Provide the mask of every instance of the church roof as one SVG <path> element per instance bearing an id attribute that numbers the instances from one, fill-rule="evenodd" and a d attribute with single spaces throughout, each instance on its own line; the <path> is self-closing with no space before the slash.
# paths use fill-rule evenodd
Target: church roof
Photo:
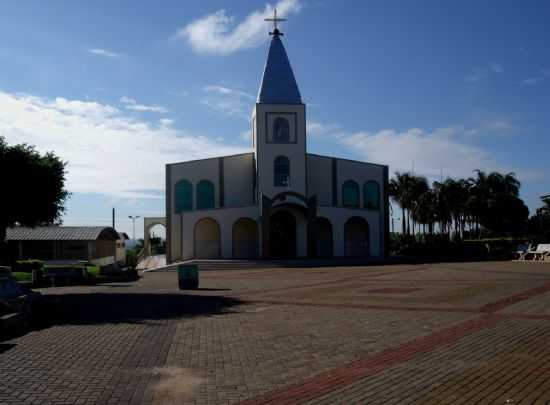
<path id="1" fill-rule="evenodd" d="M 279 35 L 273 35 L 270 45 L 269 50 L 257 101 L 258 103 L 273 104 L 301 104 L 302 102 L 300 93 L 286 52 Z"/>

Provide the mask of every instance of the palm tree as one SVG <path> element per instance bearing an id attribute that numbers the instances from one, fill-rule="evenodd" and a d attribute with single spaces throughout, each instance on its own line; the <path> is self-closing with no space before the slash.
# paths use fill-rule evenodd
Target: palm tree
<path id="1" fill-rule="evenodd" d="M 404 173 L 396 172 L 395 177 L 391 179 L 389 186 L 389 193 L 393 200 L 401 207 L 402 213 L 402 231 L 403 235 L 407 234 L 406 217 L 407 196 L 408 194 L 407 190 L 409 179 L 409 173 Z"/>
<path id="2" fill-rule="evenodd" d="M 415 225 L 418 221 L 418 212 L 420 201 L 425 194 L 429 191 L 429 186 L 428 182 L 426 178 L 422 176 L 411 176 L 409 179 L 408 197 L 409 199 L 408 205 L 410 209 L 411 218 L 413 223 L 412 230 L 413 228 L 413 236 L 415 233 Z"/>
<path id="3" fill-rule="evenodd" d="M 434 224 L 436 220 L 436 194 L 432 189 L 428 189 L 426 192 L 421 195 L 417 202 L 417 206 L 415 212 L 418 222 L 423 225 L 423 234 L 426 235 L 426 226 L 427 226 L 429 234 L 433 234 L 434 230 Z"/>

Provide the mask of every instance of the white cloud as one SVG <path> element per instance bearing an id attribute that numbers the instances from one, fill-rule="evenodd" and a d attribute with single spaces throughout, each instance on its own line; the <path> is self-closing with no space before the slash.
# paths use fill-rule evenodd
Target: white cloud
<path id="1" fill-rule="evenodd" d="M 178 31 L 175 37 L 186 40 L 195 52 L 226 55 L 242 49 L 250 48 L 258 45 L 267 38 L 268 24 L 263 20 L 273 15 L 273 5 L 267 4 L 263 10 L 252 11 L 240 24 L 235 25 L 235 17 L 227 15 L 225 10 L 221 9 L 212 14 L 207 15 L 192 22 Z M 284 17 L 290 14 L 299 12 L 302 7 L 300 0 L 279 0 L 274 7 L 278 10 L 278 15 Z"/>
<path id="2" fill-rule="evenodd" d="M 123 97 L 120 97 L 119 102 L 123 103 L 124 104 L 135 104 L 137 103 L 136 100 L 130 97 L 125 96 L 121 96 Z"/>
<path id="3" fill-rule="evenodd" d="M 329 134 L 333 134 L 341 131 L 338 125 L 332 124 L 324 124 L 316 121 L 308 120 L 306 123 L 306 131 L 307 135 L 316 136 L 324 135 Z"/>
<path id="4" fill-rule="evenodd" d="M 249 128 L 249 130 L 244 131 L 240 133 L 240 137 L 243 141 L 251 143 L 252 141 L 252 132 Z"/>
<path id="5" fill-rule="evenodd" d="M 536 85 L 542 82 L 544 78 L 540 77 L 534 77 L 532 78 L 525 79 L 521 82 L 524 84 L 530 86 Z"/>
<path id="6" fill-rule="evenodd" d="M 136 100 L 130 97 L 123 96 L 118 100 L 123 104 L 125 104 L 124 108 L 128 110 L 134 111 L 145 112 L 153 112 L 163 114 L 167 113 L 169 111 L 165 107 L 154 105 L 149 106 L 149 105 L 138 104 Z"/>
<path id="7" fill-rule="evenodd" d="M 159 124 L 166 127 L 170 126 L 174 124 L 174 121 L 172 119 L 164 118 L 159 120 Z"/>
<path id="8" fill-rule="evenodd" d="M 486 121 L 481 124 L 481 129 L 489 130 L 490 131 L 500 133 L 507 133 L 519 129 L 515 125 L 510 122 L 506 120 L 494 120 L 490 121 Z"/>
<path id="9" fill-rule="evenodd" d="M 245 148 L 226 145 L 203 136 L 174 128 L 172 120 L 164 119 L 156 123 L 140 120 L 126 114 L 118 108 L 100 103 L 60 98 L 51 99 L 25 94 L 13 94 L 0 91 L 0 134 L 6 137 L 10 144 L 27 143 L 34 145 L 41 151 L 53 151 L 68 163 L 68 189 L 73 192 L 93 192 L 128 198 L 159 198 L 159 191 L 165 187 L 165 164 L 167 163 L 244 152 Z"/>
<path id="10" fill-rule="evenodd" d="M 414 166 L 415 172 L 433 178 L 439 178 L 442 169 L 446 176 L 466 177 L 471 175 L 473 169 L 490 170 L 502 170 L 501 166 L 484 150 L 477 146 L 464 143 L 460 137 L 465 131 L 459 127 L 448 127 L 429 132 L 416 128 L 401 132 L 389 128 L 375 133 L 363 132 L 352 134 L 342 138 L 341 142 L 366 160 L 389 165 L 392 171 L 409 171 Z"/>
<path id="11" fill-rule="evenodd" d="M 165 107 L 154 105 L 151 106 L 139 104 L 134 104 L 136 105 L 127 105 L 124 107 L 128 110 L 144 112 L 153 112 L 163 114 L 167 113 L 168 111 Z"/>
<path id="12" fill-rule="evenodd" d="M 204 105 L 213 110 L 227 116 L 236 117 L 248 120 L 255 96 L 241 90 L 240 90 L 218 85 L 209 85 L 203 87 L 203 91 L 207 94 L 199 101 Z"/>
<path id="13" fill-rule="evenodd" d="M 222 86 L 216 85 L 210 85 L 204 87 L 203 90 L 207 92 L 211 92 L 216 93 L 223 95 L 224 95 L 247 98 L 254 101 L 255 97 L 254 96 L 246 92 Z"/>
<path id="14" fill-rule="evenodd" d="M 172 90 L 167 91 L 167 94 L 172 96 L 181 97 L 189 96 L 190 92 L 184 89 L 181 89 L 176 91 Z"/>
<path id="15" fill-rule="evenodd" d="M 488 76 L 488 72 L 487 69 L 483 68 L 476 67 L 472 69 L 471 73 L 466 76 L 465 81 L 468 83 L 474 83 L 480 81 L 484 79 Z"/>
<path id="16" fill-rule="evenodd" d="M 106 49 L 96 48 L 92 49 L 88 51 L 93 54 L 109 58 L 118 58 L 122 56 L 124 56 L 120 53 L 114 52 Z"/>
<path id="17" fill-rule="evenodd" d="M 496 63 L 492 63 L 487 66 L 483 66 L 479 67 L 479 66 L 472 68 L 471 72 L 464 78 L 465 82 L 470 83 L 475 83 L 483 80 L 488 78 L 492 73 L 493 75 L 502 73 L 504 70 L 501 64 Z"/>
<path id="18" fill-rule="evenodd" d="M 495 72 L 496 73 L 502 73 L 504 70 L 502 65 L 497 63 L 494 63 L 490 65 L 491 70 Z"/>
<path id="19" fill-rule="evenodd" d="M 522 84 L 530 86 L 538 85 L 539 84 L 546 80 L 550 75 L 550 69 L 543 69 L 537 76 L 533 76 L 533 77 L 522 80 Z"/>

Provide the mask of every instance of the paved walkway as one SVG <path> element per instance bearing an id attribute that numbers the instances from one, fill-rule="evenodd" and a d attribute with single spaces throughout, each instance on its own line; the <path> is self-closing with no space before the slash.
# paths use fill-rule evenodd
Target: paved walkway
<path id="1" fill-rule="evenodd" d="M 89 287 L 50 288 L 43 291 L 50 320 L 41 329 L 0 344 L 0 404 L 9 404 L 252 404 L 329 403 L 390 404 L 550 404 L 550 263 L 468 263 L 341 268 L 245 270 L 202 273 L 200 291 L 184 293 L 177 291 L 175 272 L 147 272 L 141 281 Z"/>
<path id="2" fill-rule="evenodd" d="M 138 270 L 143 270 L 154 269 L 164 267 L 166 266 L 166 256 L 164 255 L 157 255 L 153 256 L 148 256 L 143 258 L 140 262 L 137 267 Z"/>

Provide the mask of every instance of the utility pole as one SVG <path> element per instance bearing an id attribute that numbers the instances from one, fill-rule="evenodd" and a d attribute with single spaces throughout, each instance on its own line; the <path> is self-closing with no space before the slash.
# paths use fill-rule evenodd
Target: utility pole
<path id="1" fill-rule="evenodd" d="M 115 208 L 112 208 L 112 228 L 115 229 L 116 229 L 115 226 Z"/>
<path id="2" fill-rule="evenodd" d="M 127 216 L 132 220 L 133 224 L 133 238 L 134 244 L 136 240 L 135 233 L 135 221 L 141 217 L 139 216 Z"/>

